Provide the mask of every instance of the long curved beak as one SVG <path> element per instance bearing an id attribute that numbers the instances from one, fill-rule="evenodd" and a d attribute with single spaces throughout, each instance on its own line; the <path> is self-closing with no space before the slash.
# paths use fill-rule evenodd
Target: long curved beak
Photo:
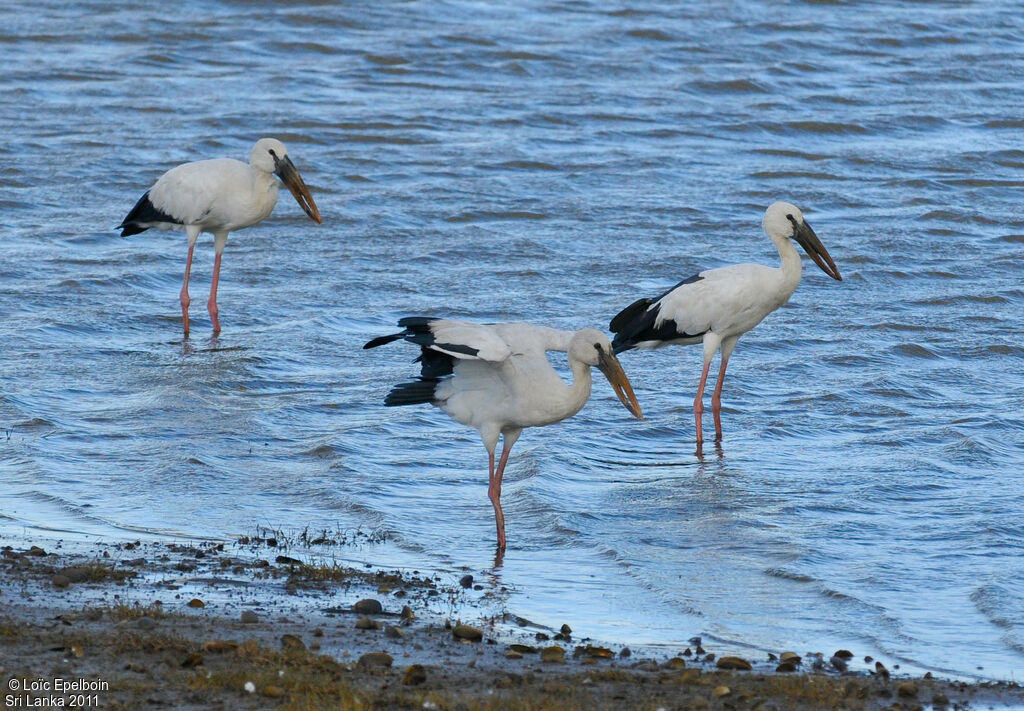
<path id="1" fill-rule="evenodd" d="M 839 271 L 832 258 L 811 227 L 805 220 L 797 226 L 794 237 L 819 268 L 835 280 L 843 281 Z"/>
<path id="2" fill-rule="evenodd" d="M 311 219 L 318 224 L 322 224 L 322 219 L 314 200 L 297 169 L 287 155 L 282 160 L 276 161 L 276 173 L 288 188 L 300 206 Z"/>
<path id="3" fill-rule="evenodd" d="M 606 377 L 620 400 L 627 410 L 638 419 L 643 419 L 642 411 L 631 385 L 618 359 L 614 354 L 602 351 L 599 353 L 597 366 Z"/>

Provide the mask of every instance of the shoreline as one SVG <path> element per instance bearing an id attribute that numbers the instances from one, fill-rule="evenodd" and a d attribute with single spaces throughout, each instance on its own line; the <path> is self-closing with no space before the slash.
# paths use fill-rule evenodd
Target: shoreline
<path id="1" fill-rule="evenodd" d="M 1024 688 L 1012 682 L 972 683 L 901 674 L 897 667 L 842 672 L 861 663 L 850 655 L 771 655 L 725 656 L 708 641 L 696 639 L 678 656 L 600 643 L 574 634 L 568 624 L 554 631 L 505 612 L 500 590 L 487 590 L 472 577 L 338 565 L 309 565 L 266 541 L 244 538 L 235 543 L 93 542 L 65 552 L 58 541 L 52 551 L 8 538 L 0 550 L 0 667 L 7 707 L 26 707 L 55 695 L 56 678 L 107 683 L 107 688 L 79 693 L 98 696 L 79 705 L 126 709 L 158 704 L 187 709 L 240 708 L 514 708 L 819 709 L 1024 708 Z M 10 697 L 12 685 L 45 685 Z"/>

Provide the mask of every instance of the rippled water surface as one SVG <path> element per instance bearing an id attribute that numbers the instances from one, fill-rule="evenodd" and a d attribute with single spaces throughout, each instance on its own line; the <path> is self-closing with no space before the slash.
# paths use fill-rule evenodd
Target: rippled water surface
<path id="1" fill-rule="evenodd" d="M 169 3 L 7 3 L 0 33 L 0 164 L 0 426 L 0 532 L 15 535 L 231 536 L 263 525 L 386 533 L 394 552 L 373 562 L 492 570 L 494 521 L 486 496 L 486 456 L 476 435 L 430 407 L 384 409 L 387 388 L 414 372 L 413 349 L 401 343 L 367 353 L 360 346 L 408 313 L 536 322 L 569 328 L 604 325 L 624 305 L 710 266 L 779 259 L 758 226 L 765 206 L 782 197 L 801 206 L 846 277 L 835 283 L 809 263 L 792 301 L 739 342 L 725 387 L 725 444 L 695 457 L 691 405 L 702 358 L 697 346 L 623 355 L 648 419 L 633 422 L 602 380 L 584 412 L 559 426 L 526 432 L 514 451 L 503 494 L 511 548 L 491 580 L 510 589 L 509 610 L 604 640 L 679 648 L 694 634 L 760 649 L 831 652 L 837 646 L 949 675 L 1021 680 L 1024 657 L 1024 293 L 1020 253 L 1024 244 L 1024 31 L 1017 2 L 637 2 Z M 211 238 L 201 238 L 193 271 L 193 338 L 182 343 L 178 297 L 186 249 L 184 235 L 151 231 L 124 240 L 112 229 L 160 173 L 181 161 L 220 156 L 243 158 L 263 134 L 282 138 L 315 194 L 326 224 L 314 226 L 285 192 L 272 218 L 229 239 L 220 294 L 223 335 L 213 340 L 204 307 L 212 260 Z"/>

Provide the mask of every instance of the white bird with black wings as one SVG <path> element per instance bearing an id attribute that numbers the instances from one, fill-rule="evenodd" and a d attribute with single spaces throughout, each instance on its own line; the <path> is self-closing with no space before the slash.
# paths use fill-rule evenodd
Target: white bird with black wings
<path id="1" fill-rule="evenodd" d="M 275 175 L 283 181 L 307 215 L 319 225 L 323 222 L 313 198 L 281 142 L 272 138 L 262 138 L 251 148 L 249 164 L 233 159 L 223 158 L 198 161 L 180 165 L 165 172 L 140 199 L 118 227 L 123 238 L 152 228 L 164 230 L 184 230 L 188 237 L 188 255 L 180 298 L 185 338 L 189 333 L 189 298 L 188 285 L 195 244 L 201 232 L 213 233 L 215 242 L 215 256 L 210 295 L 207 305 L 214 333 L 220 333 L 217 298 L 221 259 L 229 233 L 259 223 L 271 213 L 278 199 L 278 184 Z"/>
<path id="2" fill-rule="evenodd" d="M 524 428 L 551 424 L 575 415 L 591 396 L 591 366 L 596 366 L 605 374 L 623 405 L 637 418 L 642 419 L 641 410 L 628 379 L 612 350 L 608 336 L 592 328 L 574 332 L 520 323 L 486 325 L 426 317 L 407 317 L 397 323 L 404 331 L 370 340 L 363 348 L 373 348 L 402 338 L 420 347 L 421 378 L 395 386 L 384 400 L 389 406 L 431 403 L 457 421 L 478 430 L 489 455 L 489 495 L 494 509 L 499 552 L 507 546 L 500 500 L 502 478 L 510 450 Z M 566 352 L 574 382 L 566 384 L 547 358 L 546 351 Z M 495 467 L 495 450 L 502 435 L 503 445 L 499 462 Z"/>
<path id="3" fill-rule="evenodd" d="M 616 354 L 633 348 L 652 349 L 667 345 L 703 343 L 704 363 L 699 385 L 693 405 L 698 449 L 702 443 L 702 398 L 712 359 L 716 351 L 721 350 L 721 362 L 712 402 L 717 441 L 721 440 L 721 393 L 728 361 L 739 337 L 756 326 L 770 313 L 786 303 L 800 282 L 802 270 L 801 258 L 790 240 L 797 241 L 817 265 L 832 278 L 841 281 L 840 273 L 828 252 L 796 206 L 786 202 L 777 202 L 767 208 L 761 226 L 779 250 L 782 266 L 775 268 L 757 264 L 739 264 L 699 272 L 655 298 L 639 299 L 616 315 L 610 323 L 610 330 L 616 334 L 613 343 Z"/>

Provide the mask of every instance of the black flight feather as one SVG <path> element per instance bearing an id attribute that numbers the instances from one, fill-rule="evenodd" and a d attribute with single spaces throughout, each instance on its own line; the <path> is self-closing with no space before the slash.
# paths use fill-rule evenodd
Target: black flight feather
<path id="1" fill-rule="evenodd" d="M 149 190 L 140 199 L 116 229 L 122 229 L 121 236 L 125 237 L 140 233 L 146 230 L 154 223 L 165 222 L 163 223 L 183 224 L 181 221 L 157 209 L 149 199 Z"/>
<path id="2" fill-rule="evenodd" d="M 639 343 L 649 341 L 670 341 L 688 337 L 696 337 L 702 334 L 688 334 L 680 332 L 675 321 L 670 319 L 662 321 L 661 325 L 655 326 L 660 313 L 660 301 L 676 289 L 687 284 L 692 284 L 704 278 L 698 274 L 685 279 L 655 298 L 639 299 L 624 309 L 611 320 L 609 330 L 616 334 L 613 343 L 613 350 L 617 354 L 634 347 Z"/>

